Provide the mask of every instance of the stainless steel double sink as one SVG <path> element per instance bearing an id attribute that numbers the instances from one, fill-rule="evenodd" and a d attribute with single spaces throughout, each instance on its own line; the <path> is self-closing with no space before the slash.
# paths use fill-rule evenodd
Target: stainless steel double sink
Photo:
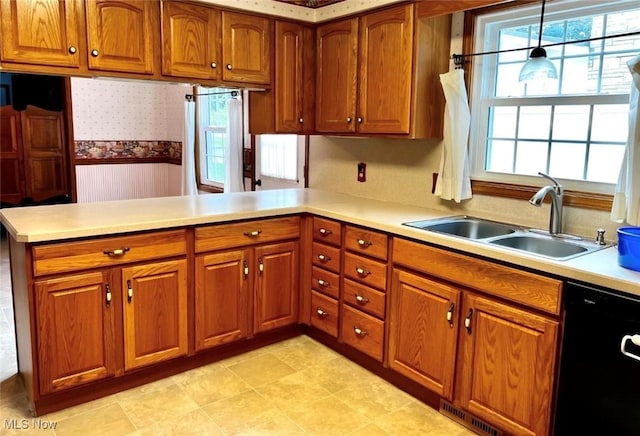
<path id="1" fill-rule="evenodd" d="M 611 246 L 611 242 L 604 245 L 598 244 L 594 241 L 588 241 L 574 235 L 551 235 L 547 232 L 536 229 L 528 229 L 514 225 L 466 216 L 456 216 L 438 219 L 426 220 L 403 223 L 404 225 L 424 230 L 463 238 L 525 252 L 536 255 L 551 258 L 557 260 L 566 260 Z"/>

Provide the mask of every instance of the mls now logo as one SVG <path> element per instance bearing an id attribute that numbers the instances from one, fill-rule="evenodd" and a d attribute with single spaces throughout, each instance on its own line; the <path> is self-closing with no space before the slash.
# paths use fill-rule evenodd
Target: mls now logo
<path id="1" fill-rule="evenodd" d="M 4 424 L 5 429 L 12 430 L 24 430 L 31 429 L 46 430 L 55 429 L 58 423 L 54 421 L 48 421 L 40 419 L 13 419 L 5 419 Z"/>

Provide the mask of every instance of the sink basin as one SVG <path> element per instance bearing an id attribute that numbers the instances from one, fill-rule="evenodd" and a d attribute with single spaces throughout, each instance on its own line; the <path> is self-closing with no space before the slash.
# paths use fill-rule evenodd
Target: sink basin
<path id="1" fill-rule="evenodd" d="M 574 242 L 564 240 L 554 239 L 538 236 L 525 236 L 513 236 L 500 238 L 490 241 L 491 244 L 498 245 L 532 253 L 559 259 L 566 258 L 580 254 L 587 253 L 588 249 Z"/>
<path id="2" fill-rule="evenodd" d="M 430 220 L 405 223 L 405 225 L 426 230 L 458 236 L 470 239 L 485 239 L 514 233 L 516 229 L 505 224 L 474 218 L 464 216 L 462 217 L 456 217 L 448 218 L 436 221 Z"/>

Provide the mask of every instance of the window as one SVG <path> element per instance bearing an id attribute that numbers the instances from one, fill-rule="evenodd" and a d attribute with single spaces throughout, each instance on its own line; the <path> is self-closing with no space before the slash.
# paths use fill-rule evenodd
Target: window
<path id="1" fill-rule="evenodd" d="M 526 50 L 474 57 L 472 83 L 472 124 L 470 136 L 473 179 L 511 183 L 536 183 L 531 179 L 540 171 L 565 180 L 565 187 L 586 191 L 611 193 L 617 179 L 628 131 L 628 105 L 631 77 L 625 62 L 640 52 L 640 35 L 564 45 L 546 48 L 548 57 L 557 67 L 558 79 L 541 84 L 522 84 L 518 82 L 519 71 L 530 53 Z M 640 8 L 637 1 L 568 1 L 549 2 L 545 12 L 542 45 L 640 31 Z M 476 17 L 475 51 L 497 51 L 537 45 L 540 15 L 540 3 L 528 7 L 507 9 Z"/>
<path id="2" fill-rule="evenodd" d="M 223 88 L 198 88 L 199 134 L 200 184 L 222 189 L 224 185 L 225 173 L 225 148 L 229 137 L 228 130 L 228 103 L 232 97 L 231 90 Z"/>
<path id="3" fill-rule="evenodd" d="M 259 140 L 259 176 L 271 178 L 294 183 L 298 183 L 298 136 L 281 134 L 277 135 L 260 135 Z"/>

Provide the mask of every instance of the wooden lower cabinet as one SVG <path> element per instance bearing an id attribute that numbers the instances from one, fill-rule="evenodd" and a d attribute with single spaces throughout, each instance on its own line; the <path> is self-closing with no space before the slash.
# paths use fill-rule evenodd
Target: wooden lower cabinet
<path id="1" fill-rule="evenodd" d="M 125 370 L 128 370 L 185 355 L 188 349 L 187 286 L 187 260 L 181 259 L 122 268 L 122 277 L 124 328 L 124 346 Z"/>
<path id="2" fill-rule="evenodd" d="M 197 255 L 195 263 L 196 267 L 195 324 L 196 351 L 246 338 L 250 332 L 250 320 L 251 308 L 249 266 L 250 250 L 233 250 L 213 254 Z"/>
<path id="3" fill-rule="evenodd" d="M 391 298 L 389 345 L 389 366 L 394 370 L 419 383 L 450 401 L 453 395 L 455 364 L 459 319 L 458 313 L 461 293 L 458 289 L 412 273 L 394 269 Z"/>
<path id="4" fill-rule="evenodd" d="M 550 434 L 551 400 L 553 396 L 553 379 L 559 323 L 551 319 L 470 293 L 463 296 L 462 315 L 466 319 L 460 331 L 460 345 L 456 402 L 466 410 L 496 425 L 510 434 L 531 435 Z"/>
<path id="5" fill-rule="evenodd" d="M 114 376 L 116 371 L 115 312 L 119 307 L 117 297 L 111 291 L 106 274 L 101 272 L 94 272 L 38 281 L 34 284 L 36 300 L 36 322 L 38 334 L 37 344 L 40 394 L 46 394 L 70 388 Z"/>

